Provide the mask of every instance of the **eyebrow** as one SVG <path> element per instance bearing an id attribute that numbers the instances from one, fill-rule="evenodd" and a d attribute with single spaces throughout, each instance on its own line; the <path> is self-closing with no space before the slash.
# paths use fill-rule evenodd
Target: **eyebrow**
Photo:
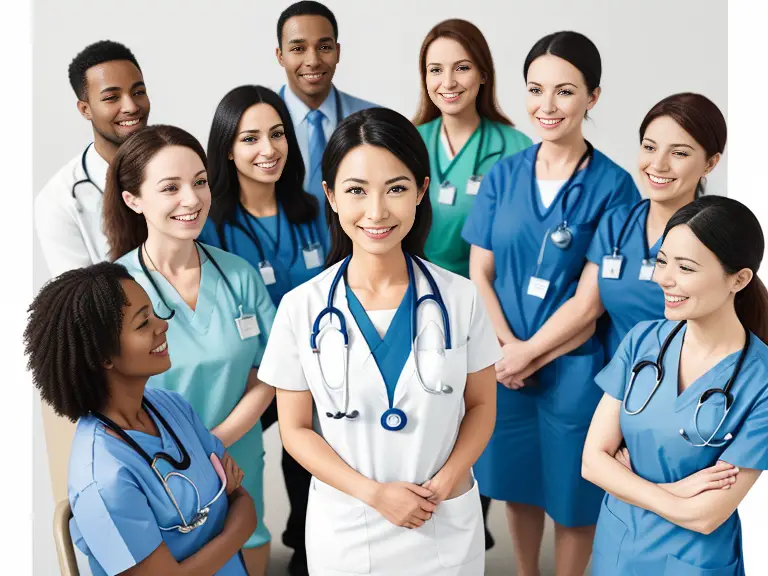
<path id="1" fill-rule="evenodd" d="M 120 91 L 121 88 L 116 86 L 113 86 L 102 89 L 99 94 L 105 94 L 103 93 L 109 92 Z M 144 81 L 139 81 L 135 83 L 131 86 L 131 90 L 133 90 L 141 86 L 141 87 L 145 87 L 145 85 Z"/>
<path id="2" fill-rule="evenodd" d="M 290 39 L 287 44 L 296 44 L 305 43 L 309 42 L 305 39 L 303 38 L 298 38 L 294 39 Z M 318 39 L 317 42 L 334 42 L 334 41 L 333 37 L 327 36 L 329 37 L 323 37 Z"/>
<path id="3" fill-rule="evenodd" d="M 165 181 L 176 181 L 181 180 L 181 178 L 177 176 L 173 177 L 168 177 L 160 179 L 157 183 L 159 184 Z M 194 176 L 194 178 L 198 177 L 201 174 L 205 173 L 207 169 L 205 169 L 198 171 Z"/>
<path id="4" fill-rule="evenodd" d="M 575 84 L 569 82 L 566 82 L 555 85 L 555 88 L 561 88 L 567 86 L 574 86 L 572 87 L 577 88 L 579 87 Z M 528 84 L 532 84 L 538 86 L 543 87 L 543 85 L 537 82 L 533 81 L 529 81 Z"/>
<path id="5" fill-rule="evenodd" d="M 680 143 L 678 144 L 671 144 L 670 147 L 685 147 L 694 150 L 694 147 L 687 144 Z M 656 145 L 658 145 L 653 139 L 645 137 L 644 140 L 646 140 Z"/>
<path id="6" fill-rule="evenodd" d="M 402 175 L 390 179 L 385 182 L 385 186 L 399 181 L 405 180 L 406 181 L 410 181 L 410 178 L 404 175 Z M 368 184 L 369 182 L 363 179 L 351 177 L 344 180 L 343 182 L 353 182 L 361 184 Z"/>
<path id="7" fill-rule="evenodd" d="M 148 305 L 144 305 L 135 313 L 132 319 L 133 320 L 134 319 L 141 314 L 145 312 L 149 309 L 149 306 Z"/>
<path id="8" fill-rule="evenodd" d="M 461 63 L 466 62 L 472 64 L 471 60 L 467 58 L 464 58 L 453 63 L 452 65 L 455 66 Z M 432 62 L 433 63 L 428 63 L 427 66 L 438 66 L 442 65 L 440 63 Z"/>
<path id="9" fill-rule="evenodd" d="M 237 134 L 240 135 L 248 133 L 255 134 L 256 134 L 260 133 L 260 129 L 249 129 L 241 131 Z M 274 130 L 279 127 L 284 127 L 283 123 L 278 123 L 267 130 L 268 132 Z"/>
<path id="10" fill-rule="evenodd" d="M 691 262 L 697 265 L 702 266 L 698 262 L 690 258 L 684 257 L 676 257 L 673 259 L 679 262 L 680 261 L 684 261 Z M 666 257 L 668 256 L 661 250 L 660 251 L 659 249 L 658 254 Z"/>

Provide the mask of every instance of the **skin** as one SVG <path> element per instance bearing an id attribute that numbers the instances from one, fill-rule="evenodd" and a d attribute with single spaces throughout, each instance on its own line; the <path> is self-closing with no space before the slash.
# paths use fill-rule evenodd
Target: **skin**
<path id="1" fill-rule="evenodd" d="M 541 179 L 566 179 L 573 172 L 586 149 L 582 131 L 582 125 L 585 114 L 594 107 L 600 97 L 600 88 L 590 92 L 580 71 L 567 61 L 552 55 L 544 55 L 531 62 L 526 81 L 526 109 L 530 119 L 542 141 L 535 168 L 536 176 Z M 506 363 L 514 360 L 516 347 L 520 342 L 508 324 L 493 286 L 495 278 L 495 258 L 493 252 L 473 245 L 470 252 L 470 277 L 475 283 L 485 304 L 499 340 L 502 345 L 503 358 L 496 366 L 503 371 Z M 544 510 L 538 507 L 515 503 L 507 503 L 508 520 L 515 549 L 518 574 L 522 576 L 539 576 L 538 561 L 544 524 Z M 558 576 L 582 575 L 588 564 L 595 527 L 570 528 L 555 524 L 556 572 Z M 502 383 L 512 388 L 521 388 L 524 384 L 522 378 L 513 374 Z M 558 121 L 554 126 L 548 126 L 545 121 Z M 578 337 L 586 341 L 589 336 L 581 333 Z"/>
<path id="2" fill-rule="evenodd" d="M 123 199 L 130 208 L 146 217 L 148 237 L 143 249 L 147 266 L 162 273 L 191 309 L 195 310 L 200 288 L 201 266 L 194 240 L 200 233 L 210 208 L 211 196 L 203 161 L 193 150 L 180 146 L 169 146 L 159 151 L 146 167 L 145 176 L 138 193 L 123 191 Z M 226 419 L 210 431 L 228 447 L 238 441 L 257 423 L 274 396 L 274 389 L 259 381 L 256 370 L 252 369 L 249 374 L 244 396 Z M 244 549 L 243 554 L 250 574 L 257 575 L 266 573 L 269 543 L 257 548 Z M 181 216 L 197 215 L 196 219 L 186 222 L 176 220 Z"/>
<path id="3" fill-rule="evenodd" d="M 275 51 L 279 64 L 285 69 L 288 86 L 310 109 L 318 109 L 330 93 L 334 74 L 340 58 L 340 44 L 336 41 L 331 22 L 322 16 L 308 15 L 290 17 L 283 26 L 281 42 Z"/>
<path id="4" fill-rule="evenodd" d="M 443 126 L 454 153 L 458 153 L 480 124 L 480 117 L 476 108 L 476 101 L 480 88 L 485 82 L 485 77 L 462 44 L 452 38 L 442 37 L 432 42 L 427 50 L 426 59 L 426 90 L 429 97 L 442 114 Z M 446 94 L 452 97 L 446 100 Z"/>
<path id="5" fill-rule="evenodd" d="M 228 158 L 234 161 L 237 170 L 240 189 L 240 200 L 247 210 L 256 217 L 272 216 L 277 213 L 277 205 L 275 193 L 275 185 L 282 175 L 288 156 L 288 145 L 282 120 L 276 110 L 268 104 L 256 104 L 245 111 L 239 122 L 235 139 Z"/>
<path id="6" fill-rule="evenodd" d="M 77 101 L 77 108 L 81 115 L 92 124 L 95 149 L 110 164 L 120 144 L 132 134 L 146 127 L 150 110 L 150 101 L 147 94 L 142 73 L 132 62 L 125 60 L 116 60 L 93 66 L 86 71 L 87 99 Z M 128 126 L 120 125 L 121 122 L 136 123 Z"/>
<path id="7" fill-rule="evenodd" d="M 480 455 L 491 434 L 495 407 L 493 367 L 468 375 L 464 398 L 466 411 L 453 452 L 441 470 L 422 485 L 405 482 L 379 483 L 362 475 L 347 465 L 312 428 L 312 392 L 278 391 L 277 398 L 282 440 L 286 450 L 316 478 L 372 506 L 392 524 L 409 528 L 421 527 L 443 500 L 457 496 L 470 488 L 470 467 Z M 348 284 L 365 308 L 371 310 L 390 309 L 399 305 L 408 285 L 407 271 L 401 243 L 413 226 L 417 206 L 428 189 L 428 177 L 420 187 L 411 171 L 389 151 L 369 145 L 362 145 L 351 150 L 340 164 L 335 182 L 323 185 L 332 209 L 338 214 L 341 227 L 353 242 L 353 255 L 348 268 Z M 364 231 L 371 228 L 392 229 L 387 237 L 371 238 Z"/>
<path id="8" fill-rule="evenodd" d="M 129 303 L 123 308 L 124 318 L 120 334 L 120 354 L 112 357 L 104 364 L 109 392 L 109 400 L 102 412 L 125 430 L 134 430 L 157 436 L 159 432 L 152 419 L 141 404 L 148 378 L 166 371 L 171 367 L 168 349 L 157 351 L 166 341 L 167 322 L 156 317 L 152 311 L 152 303 L 143 288 L 133 280 L 120 280 Z M 240 485 L 242 472 L 226 452 L 222 460 L 227 479 L 228 512 L 222 531 L 194 554 L 178 563 L 164 542 L 141 562 L 124 573 L 129 576 L 147 576 L 157 574 L 167 574 L 171 576 L 207 576 L 221 569 L 239 550 L 256 527 L 256 517 L 252 499 Z"/>
<path id="9" fill-rule="evenodd" d="M 584 451 L 582 473 L 584 477 L 623 501 L 655 513 L 681 527 L 704 534 L 710 534 L 731 516 L 760 475 L 760 470 L 737 468 L 726 462 L 720 462 L 672 485 L 655 484 L 642 478 L 613 457 L 623 437 L 620 425 L 621 402 L 605 394 L 592 420 Z M 655 278 L 667 296 L 681 296 L 687 298 L 678 306 L 666 305 L 665 316 L 670 320 L 687 320 L 678 378 L 678 392 L 684 390 L 726 356 L 744 347 L 746 334 L 735 312 L 733 297 L 752 280 L 753 274 L 748 268 L 728 275 L 715 255 L 701 243 L 686 225 L 674 227 L 668 234 L 660 251 Z"/>

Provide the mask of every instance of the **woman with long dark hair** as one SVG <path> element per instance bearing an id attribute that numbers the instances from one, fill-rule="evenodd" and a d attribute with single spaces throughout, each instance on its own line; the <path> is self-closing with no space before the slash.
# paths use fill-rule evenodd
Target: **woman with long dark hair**
<path id="1" fill-rule="evenodd" d="M 742 576 L 745 572 L 741 551 L 742 534 L 737 508 L 768 463 L 768 293 L 757 275 L 764 253 L 764 236 L 756 216 L 744 205 L 726 197 L 704 196 L 678 210 L 666 224 L 653 278 L 664 291 L 666 319 L 641 322 L 630 331 L 596 381 L 605 392 L 592 421 L 583 456 L 583 476 L 608 492 L 601 507 L 594 546 L 593 575 L 638 574 Z M 624 441 L 630 458 L 614 457 Z"/>
<path id="2" fill-rule="evenodd" d="M 410 575 L 481 576 L 484 569 L 483 522 L 478 490 L 470 470 L 491 435 L 495 408 L 494 363 L 500 358 L 499 345 L 473 283 L 423 260 L 423 247 L 430 227 L 429 156 L 417 129 L 404 117 L 388 109 L 372 109 L 352 114 L 335 130 L 324 153 L 322 171 L 329 207 L 331 242 L 326 271 L 285 296 L 280 304 L 260 370 L 260 378 L 277 389 L 279 421 L 284 447 L 312 474 L 307 517 L 307 551 L 310 574 L 362 573 L 383 576 Z M 313 404 L 319 421 L 313 424 Z"/>
<path id="3" fill-rule="evenodd" d="M 263 522 L 263 441 L 259 419 L 274 397 L 274 390 L 259 380 L 257 370 L 276 310 L 257 271 L 242 258 L 196 240 L 207 217 L 211 202 L 207 176 L 205 153 L 197 139 L 178 127 L 155 125 L 132 136 L 119 149 L 108 174 L 104 202 L 104 218 L 113 258 L 118 259 L 150 296 L 154 312 L 169 321 L 168 340 L 171 345 L 172 369 L 150 379 L 149 386 L 179 392 L 196 410 L 205 425 L 224 443 L 245 473 L 244 484 L 255 503 L 259 525 L 244 546 L 243 555 L 250 575 L 264 575 L 269 553 L 270 534 Z"/>

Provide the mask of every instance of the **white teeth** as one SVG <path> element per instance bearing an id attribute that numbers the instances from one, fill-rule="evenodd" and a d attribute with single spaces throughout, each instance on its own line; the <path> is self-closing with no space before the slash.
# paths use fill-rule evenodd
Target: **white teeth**
<path id="1" fill-rule="evenodd" d="M 664 184 L 669 183 L 676 179 L 672 178 L 662 178 L 654 176 L 655 175 L 648 174 L 649 179 L 653 182 L 659 184 Z"/>
<path id="2" fill-rule="evenodd" d="M 123 121 L 118 123 L 120 126 L 127 127 L 133 126 L 138 124 L 141 121 L 138 119 L 134 120 L 128 121 Z"/>
<path id="3" fill-rule="evenodd" d="M 193 221 L 197 219 L 199 215 L 200 211 L 196 212 L 197 213 L 178 216 L 174 216 L 171 218 L 177 220 L 182 221 Z"/>
<path id="4" fill-rule="evenodd" d="M 388 228 L 373 229 L 371 228 L 364 228 L 365 231 L 370 234 L 375 235 L 381 235 L 386 233 L 392 230 L 393 226 Z"/>
<path id="5" fill-rule="evenodd" d="M 554 125 L 559 123 L 563 120 L 561 119 L 547 119 L 539 118 L 540 122 L 545 125 Z"/>
<path id="6" fill-rule="evenodd" d="M 677 296 L 673 296 L 665 294 L 665 300 L 668 302 L 672 303 L 676 303 L 684 301 L 688 299 L 688 297 Z"/>
<path id="7" fill-rule="evenodd" d="M 446 99 L 454 99 L 458 97 L 459 95 L 459 93 L 442 93 L 441 96 Z"/>
<path id="8" fill-rule="evenodd" d="M 263 169 L 270 169 L 274 167 L 277 163 L 279 161 L 276 160 L 269 162 L 256 163 L 256 167 L 257 166 Z"/>
<path id="9" fill-rule="evenodd" d="M 311 79 L 312 80 L 321 78 L 323 74 L 304 74 L 303 77 L 307 79 Z"/>
<path id="10" fill-rule="evenodd" d="M 160 353 L 166 350 L 167 348 L 167 339 L 165 342 L 156 348 L 151 351 L 151 353 L 155 354 Z"/>

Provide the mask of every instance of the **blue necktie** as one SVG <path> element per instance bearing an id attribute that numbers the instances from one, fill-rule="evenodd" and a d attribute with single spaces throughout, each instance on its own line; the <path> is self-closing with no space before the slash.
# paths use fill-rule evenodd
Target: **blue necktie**
<path id="1" fill-rule="evenodd" d="M 326 143 L 322 122 L 325 117 L 323 113 L 319 110 L 313 110 L 308 113 L 307 118 L 310 126 L 309 135 L 309 192 L 315 195 L 318 199 L 322 210 L 326 201 L 322 186 L 321 162 Z"/>

